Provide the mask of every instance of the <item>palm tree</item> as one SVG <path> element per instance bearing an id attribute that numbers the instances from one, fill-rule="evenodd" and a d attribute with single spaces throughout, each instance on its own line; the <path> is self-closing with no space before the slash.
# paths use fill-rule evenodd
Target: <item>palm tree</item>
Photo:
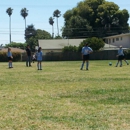
<path id="1" fill-rule="evenodd" d="M 10 42 L 11 44 L 11 17 L 13 10 L 10 6 L 6 11 L 6 12 L 9 16 L 9 20 L 10 18 L 9 23 L 9 33 L 10 31 L 9 35 Z"/>
<path id="2" fill-rule="evenodd" d="M 52 25 L 52 39 L 54 36 L 54 27 L 53 26 L 54 22 L 54 18 L 52 17 L 50 17 L 49 20 L 49 24 Z"/>
<path id="3" fill-rule="evenodd" d="M 61 15 L 61 11 L 59 11 L 58 9 L 53 12 L 53 17 L 56 17 L 57 19 L 57 27 L 58 35 L 59 37 L 59 32 L 58 23 L 58 19 Z"/>
<path id="4" fill-rule="evenodd" d="M 26 8 L 22 8 L 20 13 L 23 18 L 24 18 L 25 22 L 25 31 L 26 29 L 26 18 L 28 15 L 28 10 Z"/>

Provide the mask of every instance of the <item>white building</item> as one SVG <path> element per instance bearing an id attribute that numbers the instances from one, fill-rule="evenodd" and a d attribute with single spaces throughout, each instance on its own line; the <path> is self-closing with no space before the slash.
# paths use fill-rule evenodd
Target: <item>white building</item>
<path id="1" fill-rule="evenodd" d="M 78 47 L 79 45 L 84 39 L 54 39 L 52 40 L 38 40 L 39 46 L 40 47 L 41 47 L 44 53 L 45 54 L 49 52 L 62 52 L 62 49 L 66 46 L 71 46 L 69 45 Z"/>
<path id="2" fill-rule="evenodd" d="M 106 43 L 109 45 L 113 45 L 119 47 L 121 44 L 123 47 L 124 48 L 130 48 L 130 33 L 125 33 L 127 34 L 121 34 L 107 37 L 104 38 Z"/>

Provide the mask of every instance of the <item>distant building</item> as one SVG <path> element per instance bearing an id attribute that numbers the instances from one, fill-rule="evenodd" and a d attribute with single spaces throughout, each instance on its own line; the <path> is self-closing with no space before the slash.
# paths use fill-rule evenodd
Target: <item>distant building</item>
<path id="1" fill-rule="evenodd" d="M 51 52 L 62 52 L 62 49 L 66 46 L 71 46 L 69 45 L 73 46 L 77 46 L 78 47 L 80 43 L 84 40 L 86 39 L 55 39 L 53 40 L 38 40 L 39 46 L 40 47 L 41 47 L 44 53 L 45 54 Z"/>
<path id="2" fill-rule="evenodd" d="M 103 38 L 105 39 L 105 43 L 107 43 L 109 45 L 113 45 L 119 47 L 121 44 L 123 47 L 124 48 L 130 48 L 130 33 L 125 33 L 127 34 L 122 34 L 118 35 L 110 36 Z"/>

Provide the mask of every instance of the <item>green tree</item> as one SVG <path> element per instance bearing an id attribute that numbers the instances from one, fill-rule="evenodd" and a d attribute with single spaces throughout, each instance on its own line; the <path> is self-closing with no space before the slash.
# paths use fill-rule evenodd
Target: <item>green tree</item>
<path id="1" fill-rule="evenodd" d="M 64 27 L 62 29 L 62 34 L 64 37 L 68 37 L 68 32 L 71 37 L 92 37 L 94 36 L 99 37 L 103 37 L 105 36 L 119 34 L 123 32 L 128 32 L 128 24 L 129 14 L 127 10 L 119 10 L 119 6 L 113 2 L 109 2 L 104 0 L 85 0 L 80 2 L 79 2 L 76 7 L 72 8 L 71 10 L 67 10 L 63 16 L 65 21 L 64 23 Z M 76 30 L 77 26 L 80 30 Z M 83 24 L 78 24 L 81 22 Z M 84 27 L 84 31 L 83 29 Z M 68 30 L 69 28 L 69 32 Z"/>
<path id="2" fill-rule="evenodd" d="M 11 16 L 13 12 L 13 10 L 10 6 L 6 11 L 6 12 L 9 16 L 10 20 L 9 21 L 9 34 L 10 44 L 11 42 Z"/>
<path id="3" fill-rule="evenodd" d="M 67 26 L 66 30 L 65 28 L 63 34 L 62 35 L 63 37 L 67 36 L 65 37 L 72 38 L 82 38 L 87 36 L 85 35 L 89 35 L 89 32 L 92 31 L 92 28 L 89 24 L 87 20 L 82 18 L 83 17 L 77 16 L 72 16 L 69 21 L 67 25 Z M 81 35 L 82 33 L 82 37 Z"/>
<path id="4" fill-rule="evenodd" d="M 53 38 L 58 39 L 64 39 L 60 36 L 56 36 Z"/>
<path id="5" fill-rule="evenodd" d="M 27 38 L 26 41 L 27 44 L 30 45 L 30 46 L 33 52 L 34 50 L 35 52 L 35 46 L 38 46 L 38 40 L 41 39 L 51 39 L 51 34 L 48 32 L 44 30 L 36 29 L 35 31 L 35 35 L 32 35 Z M 28 28 L 29 27 L 25 28 L 28 29 Z"/>
<path id="6" fill-rule="evenodd" d="M 71 46 L 66 46 L 61 50 L 64 52 L 77 52 L 78 51 L 78 47 L 70 45 Z"/>
<path id="7" fill-rule="evenodd" d="M 81 51 L 82 47 L 85 45 L 86 41 L 90 47 L 94 50 L 96 51 L 104 47 L 105 43 L 104 42 L 101 38 L 93 37 L 89 38 L 88 38 L 84 40 L 83 39 L 83 43 L 82 41 L 78 48 L 78 51 Z"/>
<path id="8" fill-rule="evenodd" d="M 5 48 L 12 47 L 16 48 L 25 49 L 27 45 L 26 43 L 21 43 L 11 42 L 10 44 L 6 44 L 5 47 Z"/>
<path id="9" fill-rule="evenodd" d="M 49 20 L 49 24 L 52 25 L 52 38 L 54 38 L 54 25 L 53 27 L 54 22 L 54 18 L 52 17 L 50 17 Z"/>
<path id="10" fill-rule="evenodd" d="M 25 39 L 27 40 L 33 36 L 37 35 L 36 34 L 36 30 L 33 24 L 29 25 L 28 25 L 25 31 Z"/>
<path id="11" fill-rule="evenodd" d="M 56 17 L 57 19 L 57 25 L 58 37 L 59 35 L 59 30 L 58 23 L 58 19 L 61 15 L 61 11 L 59 11 L 58 9 L 53 12 L 53 17 Z"/>
<path id="12" fill-rule="evenodd" d="M 28 15 L 28 10 L 26 8 L 22 8 L 20 12 L 21 16 L 24 18 L 25 22 L 25 31 L 26 29 L 26 18 Z"/>

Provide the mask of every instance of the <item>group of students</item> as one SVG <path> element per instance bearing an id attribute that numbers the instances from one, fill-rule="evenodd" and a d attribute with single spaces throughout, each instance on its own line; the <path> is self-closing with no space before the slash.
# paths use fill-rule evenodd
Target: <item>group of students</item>
<path id="1" fill-rule="evenodd" d="M 89 47 L 87 42 L 84 47 L 83 47 L 81 51 L 82 57 L 83 62 L 82 62 L 80 70 L 83 70 L 83 68 L 86 60 L 86 70 L 88 70 L 89 66 L 89 57 L 90 53 L 94 52 L 93 51 L 92 48 Z M 43 54 L 41 49 L 43 48 L 39 47 L 37 52 L 35 56 L 35 53 L 33 56 L 34 60 L 36 55 L 37 63 L 37 68 L 38 70 L 42 70 L 42 58 Z M 123 51 L 122 46 L 119 47 L 117 58 L 118 56 L 118 60 L 115 67 L 117 67 L 120 62 L 120 67 L 122 67 L 122 60 L 124 60 L 127 64 L 128 65 L 130 64 L 126 61 L 128 60 L 125 60 L 124 52 Z M 27 68 L 28 66 L 31 67 L 31 58 L 32 60 L 31 54 L 31 50 L 29 44 L 26 49 L 27 57 L 26 64 Z M 13 68 L 12 63 L 12 61 L 13 57 L 11 52 L 11 48 L 8 48 L 8 52 L 7 54 L 9 63 L 8 64 L 9 68 Z"/>
<path id="2" fill-rule="evenodd" d="M 38 70 L 42 70 L 42 60 L 43 54 L 42 49 L 43 48 L 39 47 L 37 53 L 36 51 L 35 57 L 37 60 L 37 68 Z M 26 61 L 26 65 L 27 67 L 31 67 L 31 63 L 32 59 L 30 46 L 28 45 L 26 49 L 27 58 Z M 12 62 L 13 58 L 10 46 L 8 49 L 7 55 L 8 59 L 8 66 L 9 68 L 13 68 Z M 33 57 L 34 59 L 34 54 Z"/>
<path id="3" fill-rule="evenodd" d="M 88 70 L 89 64 L 89 57 L 90 53 L 94 52 L 93 51 L 92 48 L 88 47 L 88 46 L 87 42 L 84 47 L 83 47 L 81 52 L 82 54 L 82 58 L 83 62 L 82 62 L 80 70 L 82 70 L 84 66 L 86 60 L 86 70 Z M 120 63 L 120 67 L 122 67 L 122 60 L 124 60 L 125 61 L 127 65 L 129 65 L 128 61 L 125 59 L 124 50 L 123 52 L 122 46 L 120 46 L 118 51 L 117 58 L 118 56 L 118 60 L 115 67 L 118 67 L 119 62 Z"/>

